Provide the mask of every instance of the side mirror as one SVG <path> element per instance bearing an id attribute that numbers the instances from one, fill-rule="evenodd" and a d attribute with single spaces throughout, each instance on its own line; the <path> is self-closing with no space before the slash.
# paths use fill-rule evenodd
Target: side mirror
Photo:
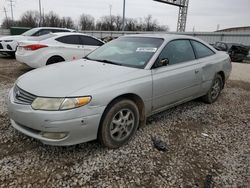
<path id="1" fill-rule="evenodd" d="M 169 59 L 167 58 L 163 59 L 162 58 L 159 62 L 159 66 L 168 66 L 169 64 Z"/>

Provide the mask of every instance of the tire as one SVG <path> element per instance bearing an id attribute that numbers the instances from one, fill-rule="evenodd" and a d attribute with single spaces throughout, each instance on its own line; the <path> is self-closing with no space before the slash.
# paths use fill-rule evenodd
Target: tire
<path id="1" fill-rule="evenodd" d="M 211 104 L 215 102 L 218 98 L 223 88 L 223 82 L 222 77 L 218 74 L 216 74 L 213 80 L 213 82 L 211 86 L 211 87 L 206 95 L 202 97 L 203 101 L 206 103 Z"/>
<path id="2" fill-rule="evenodd" d="M 46 65 L 49 65 L 61 62 L 65 61 L 62 57 L 58 56 L 52 56 L 54 57 L 50 57 L 46 63 Z"/>
<path id="3" fill-rule="evenodd" d="M 125 99 L 117 101 L 113 104 L 105 111 L 98 133 L 98 139 L 101 144 L 106 147 L 111 148 L 117 148 L 129 142 L 129 141 L 134 135 L 135 134 L 139 124 L 139 111 L 137 105 L 133 102 L 130 100 Z"/>

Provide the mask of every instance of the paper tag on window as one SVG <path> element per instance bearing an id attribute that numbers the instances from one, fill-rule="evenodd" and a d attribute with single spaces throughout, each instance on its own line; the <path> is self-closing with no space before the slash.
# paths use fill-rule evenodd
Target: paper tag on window
<path id="1" fill-rule="evenodd" d="M 139 48 L 137 48 L 136 52 L 153 52 L 153 53 L 157 51 L 157 48 L 145 47 L 146 48 L 141 47 Z"/>

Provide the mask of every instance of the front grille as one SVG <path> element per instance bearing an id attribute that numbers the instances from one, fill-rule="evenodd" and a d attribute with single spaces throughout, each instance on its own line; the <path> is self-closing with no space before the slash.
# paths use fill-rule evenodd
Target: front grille
<path id="1" fill-rule="evenodd" d="M 3 49 L 3 47 L 1 43 L 0 44 L 0 49 Z"/>
<path id="2" fill-rule="evenodd" d="M 16 85 L 15 85 L 14 89 L 14 93 L 15 103 L 19 104 L 30 105 L 31 105 L 34 100 L 35 100 L 36 96 L 25 91 L 21 89 Z"/>

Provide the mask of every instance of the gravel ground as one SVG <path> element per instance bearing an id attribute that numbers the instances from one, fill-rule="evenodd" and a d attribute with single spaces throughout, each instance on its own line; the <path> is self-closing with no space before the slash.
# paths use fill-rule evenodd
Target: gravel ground
<path id="1" fill-rule="evenodd" d="M 250 183 L 250 90 L 250 79 L 241 75 L 247 68 L 250 73 L 250 65 L 240 69 L 235 63 L 233 73 L 222 94 L 216 103 L 209 105 L 205 104 L 198 100 L 187 103 L 148 118 L 147 125 L 139 129 L 134 139 L 127 146 L 114 150 L 103 148 L 95 141 L 69 147 L 54 147 L 44 145 L 37 141 L 19 133 L 11 127 L 7 114 L 4 98 L 18 76 L 29 70 L 26 66 L 18 64 L 12 59 L 0 58 L 0 183 L 0 187 L 119 187 L 202 187 L 211 176 L 214 187 L 249 187 Z M 157 137 L 167 144 L 167 151 L 162 153 L 152 146 L 151 137 Z M 240 74 L 242 79 L 237 79 Z"/>

